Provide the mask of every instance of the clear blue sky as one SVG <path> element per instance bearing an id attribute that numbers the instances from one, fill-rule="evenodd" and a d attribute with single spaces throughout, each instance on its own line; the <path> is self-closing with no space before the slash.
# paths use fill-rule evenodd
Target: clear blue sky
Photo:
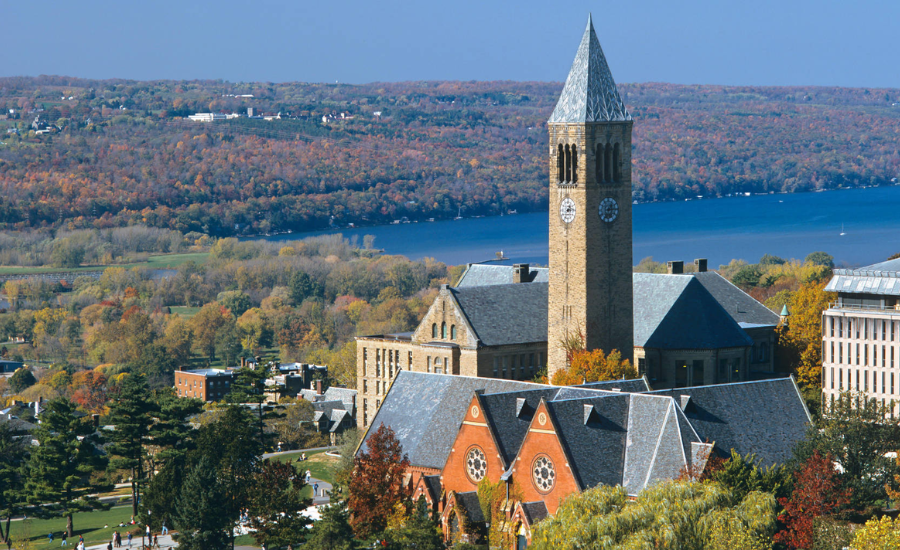
<path id="1" fill-rule="evenodd" d="M 417 80 L 521 80 L 562 81 L 565 77 L 590 11 L 617 82 L 666 82 L 696 84 L 817 85 L 900 88 L 900 0 L 753 0 L 619 0 L 615 1 L 541 0 L 374 1 L 370 0 L 178 0 L 2 0 L 3 52 L 0 56 L 0 76 L 52 74 L 94 78 L 169 79 L 220 79 L 235 81 L 363 82 Z"/>

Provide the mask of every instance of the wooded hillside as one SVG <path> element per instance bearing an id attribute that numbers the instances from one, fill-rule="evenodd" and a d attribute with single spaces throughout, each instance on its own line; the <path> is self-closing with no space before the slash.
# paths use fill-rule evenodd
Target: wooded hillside
<path id="1" fill-rule="evenodd" d="M 64 77 L 0 78 L 0 115 L 15 110 L 0 126 L 0 229 L 52 226 L 83 228 L 137 224 L 223 235 L 309 230 L 335 225 L 385 223 L 405 216 L 416 219 L 498 214 L 514 208 L 521 212 L 546 209 L 546 121 L 562 86 L 558 83 L 512 82 L 425 82 L 354 85 L 231 83 L 220 81 L 95 81 Z M 654 83 L 621 85 L 623 97 L 634 118 L 634 199 L 642 202 L 745 192 L 799 191 L 846 186 L 886 185 L 900 175 L 900 90 L 796 87 L 790 88 L 687 86 Z M 278 113 L 295 118 L 270 121 L 244 118 L 212 123 L 190 122 L 181 117 L 198 112 L 246 112 L 249 106 L 259 113 Z"/>

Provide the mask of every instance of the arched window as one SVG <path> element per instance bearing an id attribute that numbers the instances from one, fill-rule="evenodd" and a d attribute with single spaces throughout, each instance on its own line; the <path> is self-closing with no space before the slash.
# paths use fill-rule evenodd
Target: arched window
<path id="1" fill-rule="evenodd" d="M 557 177 L 558 183 L 563 182 L 564 172 L 564 156 L 563 145 L 559 143 L 557 154 Z"/>
<path id="2" fill-rule="evenodd" d="M 564 181 L 571 182 L 571 151 L 568 143 L 565 147 L 565 172 Z"/>
<path id="3" fill-rule="evenodd" d="M 621 182 L 620 165 L 620 147 L 619 143 L 615 143 L 613 151 L 613 181 L 617 182 Z"/>
<path id="4" fill-rule="evenodd" d="M 605 148 L 604 168 L 605 182 L 612 182 L 612 144 L 607 144 Z"/>
<path id="5" fill-rule="evenodd" d="M 577 176 L 578 164 L 578 154 L 576 145 L 572 145 L 572 182 L 576 184 L 578 180 Z"/>
<path id="6" fill-rule="evenodd" d="M 441 328 L 441 338 L 443 339 L 447 339 L 447 328 L 446 323 L 442 323 Z"/>
<path id="7" fill-rule="evenodd" d="M 597 182 L 604 182 L 605 180 L 603 170 L 604 170 L 603 163 L 604 151 L 604 147 L 601 143 L 601 145 L 597 145 L 595 152 L 595 178 Z"/>
<path id="8" fill-rule="evenodd" d="M 451 331 L 450 329 L 451 339 L 454 340 L 457 338 L 457 334 L 456 327 L 455 325 L 451 325 Z"/>
<path id="9" fill-rule="evenodd" d="M 433 338 L 437 338 L 438 336 L 438 330 L 437 325 L 435 322 L 432 326 L 432 336 Z"/>

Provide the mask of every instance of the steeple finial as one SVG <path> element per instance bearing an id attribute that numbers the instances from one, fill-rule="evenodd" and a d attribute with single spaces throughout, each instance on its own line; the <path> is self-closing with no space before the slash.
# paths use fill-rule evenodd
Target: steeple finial
<path id="1" fill-rule="evenodd" d="M 619 94 L 593 27 L 592 16 L 589 12 L 587 25 L 561 95 L 548 123 L 605 122 L 625 121 L 632 120 Z"/>

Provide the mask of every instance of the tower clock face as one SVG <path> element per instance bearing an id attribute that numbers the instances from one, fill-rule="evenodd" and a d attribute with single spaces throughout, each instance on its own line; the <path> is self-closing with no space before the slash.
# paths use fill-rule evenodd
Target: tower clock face
<path id="1" fill-rule="evenodd" d="M 599 217 L 605 222 L 609 223 L 614 221 L 618 216 L 618 210 L 619 210 L 617 202 L 612 198 L 606 198 L 600 203 L 599 210 Z"/>
<path id="2" fill-rule="evenodd" d="M 571 223 L 575 219 L 576 213 L 576 207 L 575 203 L 572 199 L 567 197 L 561 202 L 559 212 L 560 218 L 566 223 Z"/>

